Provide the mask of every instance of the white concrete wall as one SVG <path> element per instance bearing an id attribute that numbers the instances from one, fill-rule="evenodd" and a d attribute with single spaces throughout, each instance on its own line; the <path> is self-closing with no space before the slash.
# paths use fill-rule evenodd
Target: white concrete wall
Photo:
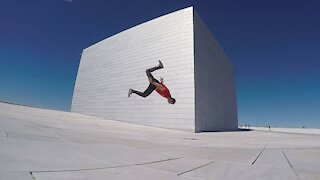
<path id="1" fill-rule="evenodd" d="M 104 118 L 151 126 L 186 130 L 198 132 L 205 131 L 212 131 L 235 130 L 238 126 L 234 70 L 224 52 L 198 15 L 190 7 L 155 19 L 126 30 L 89 47 L 83 51 L 75 87 L 71 111 Z M 165 68 L 154 72 L 154 78 L 164 77 L 165 83 L 169 88 L 173 97 L 177 100 L 176 105 L 171 105 L 156 92 L 145 98 L 133 94 L 131 98 L 127 97 L 128 88 L 132 88 L 143 92 L 149 86 L 145 70 L 158 64 L 158 59 L 163 61 Z"/>
<path id="2" fill-rule="evenodd" d="M 139 25 L 119 33 L 87 48 L 83 51 L 77 77 L 71 111 L 109 119 L 123 121 L 157 127 L 180 129 L 194 131 L 195 117 L 194 74 L 193 19 L 193 8 L 191 7 L 155 19 Z M 148 97 L 144 98 L 133 94 L 131 98 L 126 97 L 129 88 L 144 91 L 148 85 L 147 77 L 145 73 L 145 69 L 158 65 L 158 59 L 161 59 L 165 68 L 157 71 L 153 73 L 155 78 L 162 76 L 172 95 L 177 101 L 175 105 L 168 104 L 166 100 L 155 92 Z"/>
<path id="3" fill-rule="evenodd" d="M 195 11 L 194 16 L 195 60 L 194 67 L 195 65 L 195 74 L 196 118 L 196 132 L 207 131 L 212 131 L 235 130 L 238 126 L 237 113 L 235 80 L 233 67 L 217 42 L 197 13 Z"/>

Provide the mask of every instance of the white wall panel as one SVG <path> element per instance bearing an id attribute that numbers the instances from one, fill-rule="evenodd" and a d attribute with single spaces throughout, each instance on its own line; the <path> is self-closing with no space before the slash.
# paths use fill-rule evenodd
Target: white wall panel
<path id="1" fill-rule="evenodd" d="M 119 33 L 87 48 L 83 51 L 77 77 L 72 105 L 72 111 L 104 118 L 152 126 L 187 130 L 194 131 L 195 112 L 194 95 L 194 80 L 193 29 L 193 8 L 188 8 L 163 16 L 139 25 Z M 132 88 L 143 92 L 148 87 L 148 82 L 145 70 L 158 64 L 157 59 L 161 59 L 166 68 L 153 72 L 154 78 L 164 77 L 165 84 L 168 86 L 172 95 L 177 101 L 175 105 L 171 105 L 162 97 L 157 92 L 153 92 L 149 97 L 143 98 L 134 94 L 129 99 L 127 96 L 128 89 Z"/>
<path id="2" fill-rule="evenodd" d="M 205 131 L 233 130 L 237 128 L 237 112 L 234 75 L 233 68 L 223 51 L 198 15 L 194 11 L 192 7 L 168 14 L 121 32 L 87 48 L 83 51 L 77 77 L 71 111 L 104 118 L 151 126 L 186 130 L 198 132 Z M 149 86 L 145 70 L 158 64 L 157 59 L 161 60 L 166 68 L 153 72 L 154 78 L 164 77 L 165 83 L 169 88 L 172 95 L 177 101 L 175 105 L 171 105 L 155 91 L 145 99 L 134 94 L 129 98 L 127 97 L 128 89 L 132 88 L 143 92 Z"/>
<path id="3" fill-rule="evenodd" d="M 195 68 L 195 80 L 196 112 L 196 132 L 207 131 L 213 131 L 234 130 L 238 128 L 237 111 L 235 85 L 235 80 L 233 67 L 217 42 L 197 13 L 195 11 L 194 16 L 195 60 L 194 64 Z"/>

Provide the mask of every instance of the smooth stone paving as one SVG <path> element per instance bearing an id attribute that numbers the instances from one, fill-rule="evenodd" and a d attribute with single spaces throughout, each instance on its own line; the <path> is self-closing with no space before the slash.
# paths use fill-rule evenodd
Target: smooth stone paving
<path id="1" fill-rule="evenodd" d="M 131 180 L 137 179 L 156 180 L 176 180 L 239 179 L 320 179 L 320 129 L 304 129 L 296 132 L 292 129 L 269 131 L 265 127 L 251 131 L 219 132 L 196 133 L 148 127 L 109 120 L 73 113 L 50 110 L 0 103 L 0 180 L 85 180 L 89 179 L 98 180 L 112 179 Z"/>

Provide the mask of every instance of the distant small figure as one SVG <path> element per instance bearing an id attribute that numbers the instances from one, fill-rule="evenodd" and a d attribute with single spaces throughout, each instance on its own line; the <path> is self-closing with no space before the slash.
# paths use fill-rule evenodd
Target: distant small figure
<path id="1" fill-rule="evenodd" d="M 271 127 L 269 125 L 269 131 L 271 131 Z"/>
<path id="2" fill-rule="evenodd" d="M 149 85 L 148 87 L 143 93 L 132 89 L 129 89 L 128 96 L 129 98 L 133 92 L 134 93 L 144 98 L 148 96 L 155 90 L 162 96 L 167 99 L 168 103 L 171 104 L 175 104 L 176 100 L 173 98 L 172 98 L 169 90 L 163 83 L 163 78 L 160 79 L 161 82 L 160 82 L 152 76 L 151 72 L 155 71 L 156 70 L 164 68 L 162 63 L 159 59 L 159 65 L 157 66 L 146 70 L 147 78 L 148 76 Z"/>

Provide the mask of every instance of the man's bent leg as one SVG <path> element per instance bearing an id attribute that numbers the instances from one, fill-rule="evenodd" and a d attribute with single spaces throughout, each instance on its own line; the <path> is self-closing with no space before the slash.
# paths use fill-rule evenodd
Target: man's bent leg
<path id="1" fill-rule="evenodd" d="M 156 70 L 164 68 L 163 67 L 162 63 L 161 62 L 160 60 L 159 62 L 159 66 L 158 66 L 151 68 L 147 69 L 146 72 L 147 75 L 150 83 L 154 82 L 156 79 L 152 76 L 151 72 L 152 72 Z"/>
<path id="2" fill-rule="evenodd" d="M 150 95 L 156 88 L 156 86 L 155 86 L 150 83 L 148 87 L 143 93 L 135 90 L 132 90 L 132 93 L 134 93 L 140 96 L 145 98 L 146 97 Z"/>

